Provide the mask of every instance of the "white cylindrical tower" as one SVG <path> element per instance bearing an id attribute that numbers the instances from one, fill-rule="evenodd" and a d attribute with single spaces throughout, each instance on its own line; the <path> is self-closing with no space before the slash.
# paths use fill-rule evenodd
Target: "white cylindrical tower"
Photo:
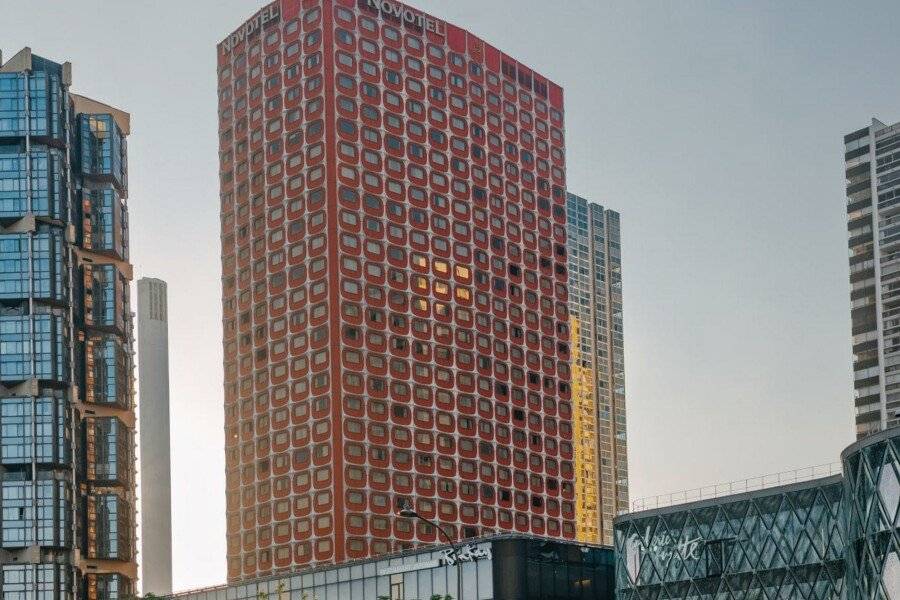
<path id="1" fill-rule="evenodd" d="M 152 278 L 143 278 L 138 281 L 138 331 L 140 468 L 141 526 L 141 586 L 144 594 L 166 595 L 172 592 L 172 541 L 169 386 L 167 312 L 167 287 L 164 281 Z"/>

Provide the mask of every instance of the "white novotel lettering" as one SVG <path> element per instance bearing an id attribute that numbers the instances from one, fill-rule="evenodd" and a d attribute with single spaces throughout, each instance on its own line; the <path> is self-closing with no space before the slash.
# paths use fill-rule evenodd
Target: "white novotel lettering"
<path id="1" fill-rule="evenodd" d="M 280 16 L 280 9 L 277 2 L 262 10 L 225 40 L 222 44 L 222 50 L 223 54 L 227 54 L 238 44 L 248 39 L 271 23 L 277 20 Z"/>
<path id="2" fill-rule="evenodd" d="M 384 15 L 391 16 L 402 21 L 441 35 L 445 35 L 444 25 L 438 20 L 425 15 L 391 0 L 367 0 L 368 7 L 376 9 Z"/>

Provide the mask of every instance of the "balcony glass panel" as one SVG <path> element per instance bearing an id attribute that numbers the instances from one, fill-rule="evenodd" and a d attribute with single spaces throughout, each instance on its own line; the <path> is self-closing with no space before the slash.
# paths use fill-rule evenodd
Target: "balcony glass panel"
<path id="1" fill-rule="evenodd" d="M 0 235 L 0 299 L 27 299 L 31 287 L 35 299 L 57 301 L 62 302 L 67 300 L 68 288 L 64 285 L 65 263 L 64 241 L 62 232 L 54 229 L 34 235 L 29 252 L 29 234 L 10 234 Z M 29 266 L 29 254 L 33 257 Z"/>
<path id="2" fill-rule="evenodd" d="M 119 188 L 124 190 L 127 186 L 126 139 L 110 114 L 93 115 L 81 114 L 79 118 L 80 150 L 80 161 L 82 174 L 103 181 L 109 181 Z"/>
<path id="3" fill-rule="evenodd" d="M 113 265 L 87 265 L 84 272 L 86 289 L 85 300 L 85 321 L 88 326 L 112 329 L 124 334 L 126 314 L 128 310 L 128 282 Z"/>
<path id="4" fill-rule="evenodd" d="M 30 316 L 0 316 L 0 382 L 19 382 L 28 380 L 33 378 L 61 383 L 68 383 L 68 341 L 67 330 L 62 317 L 47 314 Z"/>
<path id="5" fill-rule="evenodd" d="M 59 66 L 36 58 L 35 72 L 28 78 L 27 85 L 30 97 L 30 134 L 34 136 L 48 136 L 61 139 L 63 135 L 63 95 L 60 83 Z M 26 103 L 25 99 L 26 77 L 23 73 L 1 73 L 0 78 L 0 136 L 24 136 L 26 132 Z M 48 67 L 45 71 L 37 70 L 43 67 Z"/>
<path id="6" fill-rule="evenodd" d="M 115 335 L 93 337 L 88 340 L 86 350 L 85 381 L 86 401 L 90 403 L 112 405 L 124 408 L 128 406 L 129 401 L 128 384 L 129 380 L 128 361 L 128 356 L 120 341 Z"/>
<path id="7" fill-rule="evenodd" d="M 2 565 L 2 579 L 0 579 L 0 598 L 7 600 L 73 600 L 72 572 L 69 567 L 61 565 L 44 564 L 36 565 Z"/>
<path id="8" fill-rule="evenodd" d="M 65 216 L 66 187 L 65 157 L 61 151 L 37 147 L 31 150 L 31 185 L 32 199 L 30 211 L 36 215 L 62 220 Z M 14 145 L 11 152 L 7 152 L 4 147 L 0 145 L 0 219 L 15 220 L 29 213 L 26 154 L 19 151 L 19 145 Z"/>
<path id="9" fill-rule="evenodd" d="M 117 192 L 111 188 L 85 190 L 82 208 L 82 243 L 84 247 L 95 252 L 110 254 L 122 259 L 127 259 L 127 240 L 126 227 L 127 223 L 125 207 Z"/>
<path id="10" fill-rule="evenodd" d="M 26 104 L 25 97 L 25 76 L 20 73 L 0 73 L 0 136 L 18 136 L 24 134 L 26 117 L 25 108 Z"/>
<path id="11" fill-rule="evenodd" d="M 68 482 L 49 479 L 35 482 L 27 481 L 3 481 L 0 488 L 0 529 L 3 547 L 10 549 L 27 547 L 36 544 L 49 547 L 67 547 L 71 545 L 71 536 L 72 494 Z"/>
<path id="12" fill-rule="evenodd" d="M 96 483 L 111 485 L 126 485 L 128 481 L 128 469 L 130 450 L 130 436 L 128 430 L 119 419 L 111 417 L 88 418 L 86 426 L 86 444 L 88 456 L 88 479 Z"/>
<path id="13" fill-rule="evenodd" d="M 88 501 L 88 531 L 94 533 L 92 539 L 89 533 L 88 548 L 88 554 L 90 558 L 113 560 L 129 560 L 131 555 L 130 525 L 131 517 L 130 505 L 124 500 L 115 494 L 100 494 L 91 496 Z"/>
<path id="14" fill-rule="evenodd" d="M 31 464 L 33 457 L 33 439 L 38 463 L 60 465 L 71 463 L 71 449 L 68 419 L 64 398 L 42 397 L 38 398 L 24 397 L 11 397 L 0 400 L 0 463 L 6 466 Z"/>
<path id="15" fill-rule="evenodd" d="M 120 574 L 109 573 L 107 574 L 92 574 L 88 575 L 88 598 L 99 600 L 127 600 L 132 598 L 132 585 L 131 580 Z"/>

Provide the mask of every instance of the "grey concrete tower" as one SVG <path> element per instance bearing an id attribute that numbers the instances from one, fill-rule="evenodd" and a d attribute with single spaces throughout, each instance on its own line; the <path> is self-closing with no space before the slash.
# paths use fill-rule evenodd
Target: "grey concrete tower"
<path id="1" fill-rule="evenodd" d="M 142 590 L 144 594 L 166 595 L 172 592 L 172 545 L 169 386 L 167 312 L 167 287 L 164 281 L 152 278 L 143 278 L 138 281 L 138 334 L 140 469 L 141 522 L 142 526 L 141 542 Z"/>
<path id="2" fill-rule="evenodd" d="M 900 121 L 889 126 L 875 118 L 869 126 L 844 136 L 851 304 L 855 420 L 857 437 L 863 437 L 900 424 L 900 224 Z"/>

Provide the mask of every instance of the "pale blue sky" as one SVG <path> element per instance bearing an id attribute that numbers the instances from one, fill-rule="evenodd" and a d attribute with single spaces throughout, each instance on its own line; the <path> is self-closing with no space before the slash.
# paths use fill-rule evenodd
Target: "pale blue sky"
<path id="1" fill-rule="evenodd" d="M 569 188 L 622 214 L 631 483 L 635 497 L 833 461 L 852 438 L 848 279 L 842 168 L 842 136 L 877 117 L 886 122 L 900 121 L 900 80 L 898 76 L 900 4 L 893 2 L 586 1 L 412 0 L 415 6 L 470 30 L 565 87 Z M 3 25 L 0 46 L 7 57 L 26 44 L 50 59 L 74 62 L 74 90 L 131 111 L 130 159 L 132 254 L 138 276 L 156 276 L 169 281 L 175 511 L 175 585 L 179 589 L 219 583 L 224 580 L 224 517 L 215 69 L 215 44 L 264 3 L 247 0 L 134 1 L 92 0 L 0 0 Z"/>

